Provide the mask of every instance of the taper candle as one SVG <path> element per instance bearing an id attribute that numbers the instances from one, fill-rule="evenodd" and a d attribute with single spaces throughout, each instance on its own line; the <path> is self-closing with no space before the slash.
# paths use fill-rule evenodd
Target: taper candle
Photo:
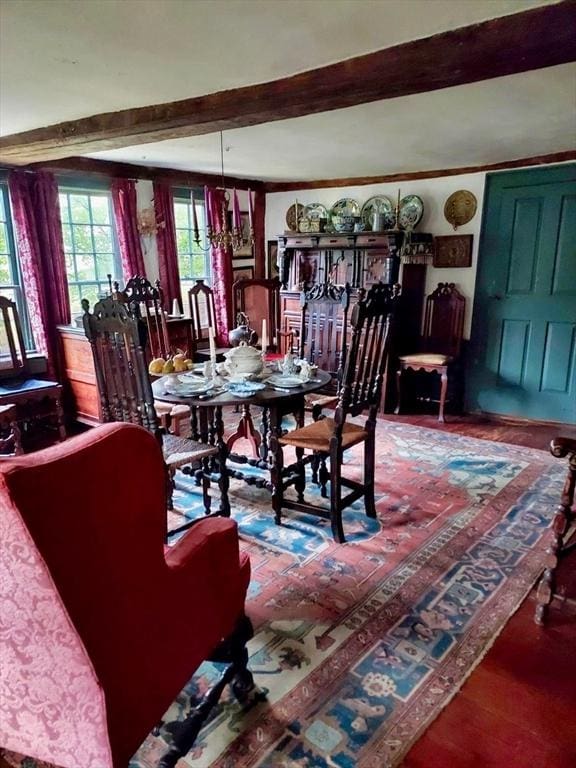
<path id="1" fill-rule="evenodd" d="M 267 333 L 267 320 L 263 318 L 262 323 L 262 330 L 261 341 L 262 355 L 265 355 L 267 351 L 268 340 Z"/>
<path id="2" fill-rule="evenodd" d="M 190 202 L 192 210 L 193 229 L 194 237 L 194 242 L 199 243 L 199 231 L 197 215 L 195 204 L 193 189 L 190 192 Z"/>
<path id="3" fill-rule="evenodd" d="M 240 231 L 241 227 L 241 221 L 240 210 L 237 192 L 235 188 L 233 190 L 233 220 L 232 225 L 234 230 Z"/>
<path id="4" fill-rule="evenodd" d="M 251 230 L 253 227 L 253 218 L 254 214 L 253 209 L 253 204 L 252 193 L 250 189 L 248 191 L 248 206 L 249 226 Z"/>
<path id="5" fill-rule="evenodd" d="M 209 341 L 210 356 L 210 360 L 214 366 L 216 362 L 216 356 L 215 335 L 214 328 L 210 325 L 208 329 Z"/>

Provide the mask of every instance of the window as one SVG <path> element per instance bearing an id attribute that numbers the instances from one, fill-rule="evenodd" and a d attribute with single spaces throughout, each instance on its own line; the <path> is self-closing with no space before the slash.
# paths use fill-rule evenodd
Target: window
<path id="1" fill-rule="evenodd" d="M 0 184 L 0 293 L 16 303 L 24 337 L 24 342 L 27 350 L 33 351 L 35 347 L 28 318 L 22 279 L 14 241 L 13 230 L 10 211 L 8 188 L 6 184 Z M 0 356 L 7 347 L 7 338 L 4 338 L 4 330 L 0 328 Z"/>
<path id="2" fill-rule="evenodd" d="M 101 295 L 109 292 L 109 274 L 112 280 L 120 280 L 122 275 L 121 264 L 113 222 L 113 216 L 110 192 L 103 190 L 92 190 L 60 188 L 60 203 L 66 267 L 72 316 L 81 314 L 81 299 L 88 299 L 92 307 Z"/>
<path id="3" fill-rule="evenodd" d="M 187 291 L 193 286 L 196 279 L 205 279 L 208 283 L 210 279 L 210 251 L 206 238 L 205 208 L 203 198 L 194 200 L 201 244 L 197 245 L 194 241 L 194 233 L 192 207 L 187 189 L 175 193 L 174 207 L 177 249 L 181 284 L 182 306 L 187 311 L 188 305 Z"/>

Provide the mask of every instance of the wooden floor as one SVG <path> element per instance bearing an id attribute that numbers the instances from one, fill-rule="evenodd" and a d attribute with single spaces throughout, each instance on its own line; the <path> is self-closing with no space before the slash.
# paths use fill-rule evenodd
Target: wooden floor
<path id="1" fill-rule="evenodd" d="M 457 695 L 414 746 L 403 763 L 403 768 L 576 768 L 576 610 L 568 605 L 552 608 L 547 628 L 538 627 L 533 621 L 535 596 L 534 589 L 506 626 L 487 655 Z M 546 450 L 551 439 L 559 434 L 576 438 L 576 428 L 493 422 L 475 417 L 453 417 L 443 426 L 432 416 L 386 416 L 385 418 L 455 432 L 473 437 L 527 446 Z M 564 563 L 558 579 L 571 596 L 576 596 L 576 560 L 574 552 Z"/>

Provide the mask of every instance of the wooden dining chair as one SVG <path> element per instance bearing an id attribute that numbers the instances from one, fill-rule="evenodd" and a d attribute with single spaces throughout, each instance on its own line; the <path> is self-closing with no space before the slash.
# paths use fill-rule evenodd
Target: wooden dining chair
<path id="1" fill-rule="evenodd" d="M 375 439 L 376 417 L 380 401 L 386 364 L 390 346 L 393 317 L 397 301 L 395 287 L 379 283 L 373 285 L 367 293 L 363 290 L 351 313 L 351 340 L 344 368 L 342 383 L 334 416 L 317 421 L 283 435 L 275 434 L 271 435 L 272 467 L 272 503 L 276 523 L 280 525 L 282 509 L 288 508 L 330 519 L 334 540 L 340 543 L 345 541 L 342 519 L 342 511 L 355 501 L 364 497 L 366 513 L 369 517 L 376 517 L 374 494 Z M 329 473 L 320 479 L 324 486 L 330 482 L 330 505 L 328 509 L 306 502 L 304 496 L 306 485 L 306 467 L 319 455 L 329 460 Z M 364 480 L 360 482 L 342 476 L 342 461 L 345 450 L 364 443 Z M 296 462 L 284 467 L 284 449 L 287 445 L 296 449 Z M 367 418 L 363 426 L 348 422 L 348 417 L 356 417 L 368 410 Z M 293 485 L 298 499 L 286 498 L 285 491 Z M 342 487 L 351 491 L 342 497 Z"/>
<path id="2" fill-rule="evenodd" d="M 173 509 L 174 476 L 177 468 L 194 464 L 198 469 L 195 477 L 202 484 L 204 505 L 206 513 L 210 512 L 211 500 L 208 492 L 212 475 L 214 459 L 218 457 L 218 449 L 214 446 L 170 434 L 162 433 L 157 416 L 145 355 L 139 336 L 138 321 L 128 310 L 126 304 L 110 297 L 99 301 L 90 314 L 88 300 L 82 300 L 84 329 L 91 346 L 100 400 L 101 421 L 105 423 L 115 421 L 134 423 L 144 427 L 154 434 L 161 444 L 167 469 L 167 509 Z M 228 478 L 225 466 L 219 466 L 218 483 L 221 493 L 221 514 L 230 515 L 228 496 Z"/>
<path id="3" fill-rule="evenodd" d="M 556 572 L 561 560 L 576 549 L 576 542 L 570 539 L 570 533 L 573 523 L 576 518 L 576 510 L 574 506 L 574 499 L 576 484 L 576 439 L 563 437 L 553 439 L 550 445 L 550 451 L 554 457 L 567 459 L 567 472 L 559 504 L 553 519 L 548 546 L 545 558 L 545 569 L 537 589 L 537 605 L 535 615 L 535 623 L 542 625 L 546 623 L 550 605 L 554 598 L 561 598 L 563 602 L 576 605 L 576 598 L 561 596 L 556 589 Z"/>
<path id="4" fill-rule="evenodd" d="M 144 350 L 147 363 L 156 358 L 168 359 L 172 352 L 170 344 L 166 315 L 163 308 L 164 298 L 160 282 L 157 280 L 154 285 L 145 277 L 137 275 L 127 281 L 124 289 L 120 290 L 118 281 L 113 283 L 112 297 L 125 304 L 131 314 L 136 318 L 138 325 L 140 342 Z M 182 405 L 173 406 L 159 401 L 155 401 L 155 409 L 162 427 L 168 432 L 179 435 L 182 423 L 190 423 L 190 410 L 188 406 Z M 186 349 L 186 354 L 191 353 Z"/>
<path id="5" fill-rule="evenodd" d="M 465 310 L 465 297 L 459 292 L 454 283 L 439 283 L 436 289 L 427 297 L 423 330 L 420 346 L 421 350 L 414 354 L 400 356 L 397 372 L 397 405 L 395 413 L 399 415 L 401 408 L 401 386 L 404 372 L 411 370 L 418 372 L 433 373 L 440 376 L 440 397 L 434 402 L 439 402 L 439 422 L 444 423 L 444 410 L 447 397 L 449 382 L 455 364 L 460 354 L 463 334 Z"/>
<path id="6" fill-rule="evenodd" d="M 250 318 L 251 324 L 261 338 L 262 322 L 266 319 L 268 342 L 267 347 L 270 352 L 276 352 L 279 348 L 279 334 L 283 333 L 280 320 L 280 282 L 277 277 L 272 279 L 256 278 L 243 278 L 235 282 L 232 287 L 233 297 L 233 316 L 237 317 L 240 312 Z"/>
<path id="7" fill-rule="evenodd" d="M 209 327 L 216 328 L 215 302 L 213 292 L 203 279 L 197 279 L 193 287 L 189 289 L 187 293 L 188 297 L 189 313 L 191 321 L 191 328 L 192 346 L 191 355 L 193 359 L 206 360 L 209 355 Z"/>
<path id="8" fill-rule="evenodd" d="M 35 427 L 42 422 L 55 428 L 60 442 L 66 438 L 66 433 L 62 403 L 62 387 L 58 382 L 33 378 L 31 373 L 19 315 L 16 303 L 5 296 L 0 296 L 0 406 L 11 404 L 16 407 L 16 422 L 23 435 L 34 431 Z"/>
<path id="9" fill-rule="evenodd" d="M 300 297 L 301 315 L 298 348 L 299 357 L 331 374 L 332 380 L 322 392 L 305 396 L 305 410 L 311 412 L 314 421 L 319 420 L 323 408 L 333 408 L 337 404 L 346 353 L 348 332 L 348 320 L 351 292 L 350 284 L 338 285 L 328 282 L 315 285 L 312 289 L 302 292 Z"/>

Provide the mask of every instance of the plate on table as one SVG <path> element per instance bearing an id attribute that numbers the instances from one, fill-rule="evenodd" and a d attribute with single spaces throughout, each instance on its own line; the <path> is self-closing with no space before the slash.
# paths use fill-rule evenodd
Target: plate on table
<path id="1" fill-rule="evenodd" d="M 246 398 L 251 397 L 256 394 L 257 391 L 264 388 L 263 384 L 256 382 L 231 382 L 228 386 L 229 393 L 236 397 L 242 397 Z"/>
<path id="2" fill-rule="evenodd" d="M 214 382 L 203 379 L 191 378 L 188 376 L 171 377 L 165 381 L 164 388 L 167 393 L 180 396 L 192 396 L 206 393 L 214 388 Z"/>
<path id="3" fill-rule="evenodd" d="M 422 217 L 424 209 L 424 205 L 422 199 L 416 195 L 409 195 L 400 200 L 398 222 L 400 227 L 406 230 L 411 230 L 415 228 L 420 221 Z"/>
<path id="4" fill-rule="evenodd" d="M 304 383 L 300 378 L 296 376 L 288 375 L 272 374 L 267 380 L 267 384 L 277 387 L 286 388 L 292 388 L 300 386 Z"/>
<path id="5" fill-rule="evenodd" d="M 362 207 L 361 214 L 362 222 L 367 230 L 372 231 L 373 229 L 374 213 L 382 214 L 383 218 L 383 230 L 393 229 L 395 225 L 395 216 L 392 204 L 389 198 L 385 196 L 373 196 L 366 201 Z"/>

